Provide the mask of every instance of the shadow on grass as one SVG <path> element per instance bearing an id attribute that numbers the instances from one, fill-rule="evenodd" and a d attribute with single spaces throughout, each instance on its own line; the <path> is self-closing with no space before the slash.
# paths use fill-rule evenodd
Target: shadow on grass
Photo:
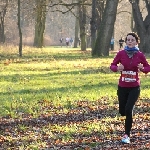
<path id="1" fill-rule="evenodd" d="M 116 84 L 112 83 L 108 83 L 108 84 L 101 82 L 97 83 L 99 84 L 91 84 L 87 83 L 83 85 L 77 86 L 78 85 L 73 85 L 67 86 L 67 85 L 63 87 L 55 88 L 44 88 L 46 87 L 35 89 L 31 89 L 30 87 L 25 89 L 15 90 L 10 88 L 10 91 L 6 92 L 1 92 L 0 95 L 2 94 L 3 96 L 6 95 L 6 96 L 10 94 L 14 95 L 15 94 L 21 94 L 19 95 L 26 94 L 44 94 L 59 93 L 59 92 L 63 94 L 63 93 L 67 93 L 70 89 L 71 90 L 75 93 L 75 92 L 79 92 L 79 89 L 82 89 L 82 91 L 90 91 L 92 89 L 100 90 L 101 89 L 108 89 L 110 87 L 116 87 Z"/>
<path id="2" fill-rule="evenodd" d="M 42 78 L 44 81 L 44 77 L 49 77 L 56 76 L 56 79 L 58 75 L 59 77 L 63 75 L 79 75 L 80 73 L 80 76 L 88 74 L 90 75 L 97 74 L 104 74 L 102 75 L 109 74 L 113 74 L 111 70 L 109 69 L 109 65 L 108 67 L 104 66 L 102 67 L 100 67 L 96 69 L 91 68 L 87 69 L 80 69 L 76 71 L 67 71 L 59 72 L 59 68 L 55 70 L 58 70 L 58 72 L 50 72 L 51 70 L 51 68 L 47 69 L 48 68 L 39 70 L 37 71 L 47 71 L 47 73 L 43 74 L 32 74 L 24 75 L 17 73 L 12 75 L 6 74 L 8 75 L 0 75 L 0 78 L 5 81 L 17 82 L 18 81 L 22 79 L 22 77 L 27 77 L 25 76 L 32 78 L 30 79 L 35 78 L 35 79 L 38 78 Z M 31 71 L 27 69 L 28 70 L 23 70 L 26 71 Z"/>
<path id="3" fill-rule="evenodd" d="M 34 93 L 38 94 L 43 93 L 41 94 L 52 93 L 56 93 L 60 91 L 64 93 L 65 93 L 70 89 L 77 92 L 79 89 L 80 88 L 84 91 L 92 89 L 99 89 L 103 88 L 106 89 L 109 87 L 116 87 L 116 84 L 113 83 L 108 81 L 105 82 L 105 74 L 108 74 L 109 68 L 105 67 L 101 67 L 103 68 L 93 69 L 87 69 L 76 71 L 71 71 L 56 73 L 50 72 L 48 71 L 47 73 L 43 74 L 35 74 L 29 75 L 31 74 L 25 75 L 16 74 L 10 75 L 0 75 L 1 80 L 4 81 L 10 82 L 10 85 L 12 84 L 11 83 L 18 84 L 25 86 L 29 84 L 29 88 L 22 89 L 18 90 L 15 90 L 15 88 L 7 92 L 1 92 L 2 95 L 16 94 L 27 94 Z M 81 86 L 75 85 L 77 84 L 72 84 L 68 86 L 68 84 L 58 88 L 49 88 L 51 87 L 45 88 L 45 87 L 37 89 L 32 89 L 32 86 L 35 87 L 37 83 L 39 87 L 38 80 L 38 79 L 42 81 L 47 80 L 45 81 L 49 81 L 49 83 L 54 83 L 58 80 L 61 80 L 58 78 L 63 77 L 61 78 L 65 79 L 65 75 L 73 75 L 76 76 L 76 74 L 78 79 L 79 81 L 77 82 L 83 82 L 83 84 Z M 83 81 L 85 77 L 83 78 L 82 79 L 83 75 L 88 75 L 86 74 L 91 75 L 96 74 L 100 74 L 104 76 L 104 79 L 101 78 L 97 84 L 93 83 L 88 83 L 92 80 L 94 80 L 93 78 L 84 84 L 84 82 Z M 30 85 L 30 80 L 35 80 L 35 84 L 34 85 Z M 42 86 L 42 83 L 40 83 L 41 85 L 39 86 Z M 10 86 L 9 86 L 10 89 L 12 87 Z M 108 80 L 109 80 L 108 76 L 107 79 Z M 61 76 L 63 76 L 64 74 L 64 77 Z M 80 78 L 81 76 L 81 80 Z M 44 84 L 43 85 L 44 87 Z"/>
<path id="4" fill-rule="evenodd" d="M 50 53 L 44 52 L 32 54 L 24 54 L 23 57 L 20 58 L 18 55 L 19 54 L 1 54 L 0 56 L 1 60 L 9 59 L 13 60 L 14 59 L 20 59 L 19 62 L 26 62 L 26 60 L 35 61 L 33 62 L 40 61 L 50 61 L 55 60 L 59 61 L 60 60 L 71 61 L 75 61 L 83 59 L 83 60 L 90 59 L 100 58 L 101 59 L 110 58 L 114 58 L 114 54 L 110 53 L 110 56 L 106 56 L 94 57 L 91 56 L 91 51 L 87 51 L 73 50 L 69 50 L 65 51 L 62 51 L 61 53 L 61 51 L 53 53 L 54 52 L 48 52 Z"/>

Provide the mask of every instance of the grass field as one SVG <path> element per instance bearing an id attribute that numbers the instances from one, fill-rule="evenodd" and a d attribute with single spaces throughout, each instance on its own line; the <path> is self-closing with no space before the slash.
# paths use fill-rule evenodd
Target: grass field
<path id="1" fill-rule="evenodd" d="M 23 49 L 23 58 L 18 58 L 18 51 L 17 47 L 10 47 L 0 47 L 0 70 L 1 72 L 0 79 L 0 144 L 2 149 L 36 150 L 49 149 L 62 149 L 71 150 L 76 149 L 80 150 L 103 149 L 148 149 L 150 145 L 150 133 L 149 126 L 150 112 L 149 108 L 150 104 L 150 88 L 150 75 L 140 74 L 141 80 L 141 94 L 139 100 L 136 105 L 135 112 L 132 135 L 132 143 L 129 145 L 122 145 L 120 142 L 120 137 L 122 136 L 124 128 L 124 118 L 118 116 L 118 104 L 116 94 L 119 73 L 114 73 L 110 71 L 109 66 L 115 54 L 111 53 L 109 57 L 93 58 L 92 59 L 90 50 L 85 52 L 78 49 L 70 48 L 49 47 L 40 49 L 25 47 Z M 150 62 L 150 57 L 148 57 L 148 61 Z"/>

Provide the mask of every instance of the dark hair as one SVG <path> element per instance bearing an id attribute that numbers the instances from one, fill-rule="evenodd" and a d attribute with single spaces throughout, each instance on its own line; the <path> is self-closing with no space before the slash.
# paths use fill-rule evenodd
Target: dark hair
<path id="1" fill-rule="evenodd" d="M 128 33 L 125 39 L 125 43 L 127 40 L 127 36 L 129 35 L 133 35 L 131 36 L 135 37 L 137 43 L 140 43 L 140 39 L 138 35 L 134 32 L 129 32 L 131 33 Z"/>

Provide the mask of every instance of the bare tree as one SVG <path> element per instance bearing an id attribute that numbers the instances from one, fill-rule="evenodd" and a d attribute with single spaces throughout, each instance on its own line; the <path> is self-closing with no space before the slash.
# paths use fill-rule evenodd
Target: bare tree
<path id="1" fill-rule="evenodd" d="M 81 50 L 85 51 L 86 49 L 86 7 L 87 6 L 83 5 L 79 5 L 79 18 L 80 32 L 81 46 Z M 85 0 L 82 0 L 82 3 L 84 4 Z"/>
<path id="2" fill-rule="evenodd" d="M 107 0 L 106 3 L 106 4 L 103 16 L 102 17 L 102 21 L 100 25 L 98 36 L 96 40 L 95 46 L 92 52 L 92 56 L 108 56 L 109 54 L 109 50 L 111 37 L 113 33 L 114 25 L 116 18 L 117 8 L 119 0 Z"/>
<path id="3" fill-rule="evenodd" d="M 144 21 L 142 15 L 142 13 L 141 15 L 139 4 L 139 0 L 135 1 L 137 0 L 129 0 L 132 6 L 133 11 L 133 15 L 135 23 L 136 30 L 140 38 L 140 42 L 141 41 L 139 45 L 141 51 L 145 52 L 146 53 L 150 53 L 150 43 L 149 45 L 150 39 L 150 1 L 148 0 L 144 0 L 146 5 L 147 12 L 147 16 L 146 16 Z"/>
<path id="4" fill-rule="evenodd" d="M 78 48 L 77 47 L 79 40 L 79 6 L 76 7 L 76 11 L 75 24 L 75 35 L 74 44 L 74 48 Z"/>
<path id="5" fill-rule="evenodd" d="M 94 46 L 96 38 L 96 6 L 97 0 L 92 0 L 92 17 L 90 22 L 91 26 L 91 46 L 93 50 Z"/>
<path id="6" fill-rule="evenodd" d="M 20 20 L 20 2 L 21 4 L 20 0 L 18 0 L 18 23 L 19 37 L 19 56 L 22 57 L 22 34 Z"/>
<path id="7" fill-rule="evenodd" d="M 46 15 L 46 0 L 37 0 L 36 3 L 37 1 L 36 6 L 36 16 L 35 20 L 36 18 L 35 25 L 35 29 L 34 46 L 40 48 L 43 46 L 43 38 L 45 29 Z"/>
<path id="8" fill-rule="evenodd" d="M 8 5 L 8 0 L 6 0 L 4 4 L 3 4 L 1 9 L 0 12 L 0 43 L 4 43 L 5 41 L 5 30 L 4 29 L 5 17 Z"/>
<path id="9" fill-rule="evenodd" d="M 100 25 L 102 19 L 102 15 L 104 11 L 105 0 L 93 0 L 92 3 L 92 15 L 90 23 L 91 27 L 91 41 L 92 51 L 93 51 L 95 44 L 95 40 L 96 42 L 97 35 L 99 28 L 98 28 Z"/>

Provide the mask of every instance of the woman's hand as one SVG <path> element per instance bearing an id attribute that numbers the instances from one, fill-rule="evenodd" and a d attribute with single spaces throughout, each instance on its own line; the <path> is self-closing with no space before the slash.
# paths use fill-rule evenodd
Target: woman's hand
<path id="1" fill-rule="evenodd" d="M 119 71 L 123 71 L 124 70 L 124 66 L 121 64 L 120 64 L 117 69 Z"/>
<path id="2" fill-rule="evenodd" d="M 139 65 L 137 66 L 139 70 L 143 70 L 144 69 L 143 64 L 139 63 L 141 64 L 137 64 Z"/>

